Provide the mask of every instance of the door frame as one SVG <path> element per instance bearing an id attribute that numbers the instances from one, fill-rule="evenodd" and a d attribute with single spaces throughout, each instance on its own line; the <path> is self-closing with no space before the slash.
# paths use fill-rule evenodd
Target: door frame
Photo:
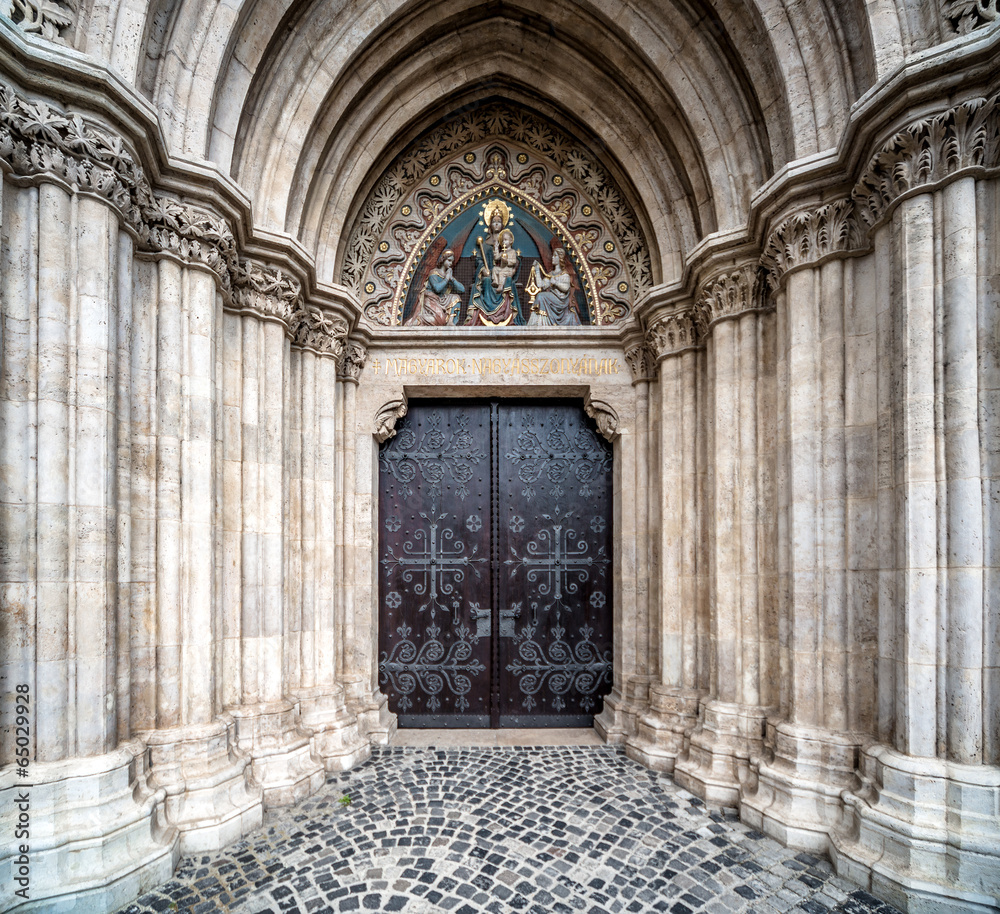
<path id="1" fill-rule="evenodd" d="M 648 618 L 647 579 L 637 576 L 637 542 L 649 538 L 649 530 L 638 531 L 635 520 L 637 445 L 646 448 L 644 422 L 637 423 L 637 400 L 633 380 L 624 360 L 620 342 L 608 346 L 607 333 L 595 337 L 603 342 L 567 338 L 566 344 L 549 350 L 554 358 L 565 355 L 570 346 L 617 358 L 620 372 L 518 384 L 508 378 L 485 379 L 481 376 L 445 377 L 437 381 L 419 373 L 390 373 L 382 367 L 403 348 L 413 357 L 406 360 L 411 367 L 438 360 L 441 348 L 415 344 L 416 332 L 378 349 L 373 345 L 363 377 L 356 384 L 338 385 L 338 427 L 344 430 L 336 442 L 337 455 L 334 479 L 346 489 L 353 488 L 353 498 L 339 500 L 344 506 L 344 525 L 338 524 L 338 568 L 344 579 L 342 603 L 335 611 L 344 622 L 345 639 L 337 671 L 351 709 L 357 713 L 361 727 L 375 743 L 387 743 L 398 725 L 378 684 L 378 522 L 378 455 L 380 443 L 394 433 L 396 421 L 405 414 L 409 398 L 504 399 L 577 398 L 596 421 L 601 434 L 613 444 L 613 655 L 612 688 L 593 726 L 607 742 L 623 742 L 635 722 L 626 697 L 627 687 L 642 672 L 637 669 L 638 632 Z M 497 347 L 493 339 L 492 355 L 522 356 L 526 350 Z M 531 355 L 547 352 L 533 345 Z M 485 334 L 475 334 L 478 349 Z"/>

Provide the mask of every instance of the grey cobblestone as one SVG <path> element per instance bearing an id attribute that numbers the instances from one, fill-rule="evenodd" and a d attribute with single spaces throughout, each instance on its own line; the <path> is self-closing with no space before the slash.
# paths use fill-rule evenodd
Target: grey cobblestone
<path id="1" fill-rule="evenodd" d="M 173 879 L 121 910 L 123 914 L 181 911 L 230 911 L 236 914 L 304 914 L 308 912 L 403 911 L 412 914 L 447 911 L 457 914 L 618 914 L 731 914 L 754 911 L 776 914 L 899 914 L 835 876 L 827 862 L 783 847 L 740 823 L 729 813 L 709 809 L 666 777 L 642 769 L 613 747 L 481 748 L 392 748 L 377 750 L 369 762 L 348 773 L 331 776 L 321 791 L 292 809 L 269 814 L 265 828 L 216 855 L 183 858 Z"/>

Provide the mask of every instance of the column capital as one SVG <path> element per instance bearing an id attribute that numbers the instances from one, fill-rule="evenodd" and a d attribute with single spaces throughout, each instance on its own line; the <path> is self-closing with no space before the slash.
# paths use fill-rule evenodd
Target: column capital
<path id="1" fill-rule="evenodd" d="M 352 340 L 348 340 L 338 365 L 338 379 L 352 382 L 356 384 L 360 381 L 360 377 L 367 359 L 368 350 L 366 346 L 359 342 Z"/>
<path id="2" fill-rule="evenodd" d="M 874 154 L 852 190 L 851 197 L 859 220 L 869 229 L 881 222 L 897 199 L 907 192 L 924 185 L 936 184 L 963 170 L 971 168 L 997 168 L 1000 163 L 1000 93 L 987 98 L 982 97 L 966 101 L 936 115 L 919 118 L 897 133 Z"/>
<path id="3" fill-rule="evenodd" d="M 744 264 L 712 277 L 702 283 L 696 300 L 695 315 L 701 333 L 706 334 L 713 324 L 723 320 L 735 317 L 747 312 L 764 309 L 765 305 L 764 299 L 760 292 L 758 269 L 755 264 Z"/>
<path id="4" fill-rule="evenodd" d="M 851 199 L 840 199 L 811 210 L 794 214 L 781 221 L 770 233 L 764 246 L 760 266 L 766 272 L 768 287 L 772 292 L 778 288 L 786 274 L 798 268 L 815 264 L 828 257 L 841 255 L 863 249 L 864 242 L 855 213 L 855 205 Z"/>
<path id="5" fill-rule="evenodd" d="M 697 316 L 694 308 L 687 308 L 659 318 L 652 323 L 647 334 L 647 345 L 658 363 L 665 358 L 696 347 L 701 343 Z"/>
<path id="6" fill-rule="evenodd" d="M 349 327 L 345 319 L 327 313 L 317 307 L 310 307 L 299 299 L 290 319 L 290 328 L 293 348 L 311 351 L 320 356 L 330 357 L 339 360 L 344 353 Z"/>

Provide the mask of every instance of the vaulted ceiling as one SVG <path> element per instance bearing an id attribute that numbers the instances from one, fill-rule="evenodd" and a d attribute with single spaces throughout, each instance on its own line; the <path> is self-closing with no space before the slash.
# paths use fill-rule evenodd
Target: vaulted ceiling
<path id="1" fill-rule="evenodd" d="M 911 52 L 934 40 L 937 17 L 898 0 L 365 0 L 124 0 L 117 5 L 95 0 L 80 13 L 76 47 L 107 60 L 158 107 L 171 154 L 213 163 L 239 183 L 252 200 L 257 227 L 294 236 L 314 255 L 320 275 L 330 276 L 342 259 L 352 216 L 391 160 L 417 137 L 468 107 L 498 97 L 551 121 L 596 152 L 641 212 L 658 258 L 653 270 L 659 280 L 677 276 L 689 251 L 707 235 L 744 226 L 753 193 L 786 164 L 838 145 L 854 102 Z"/>

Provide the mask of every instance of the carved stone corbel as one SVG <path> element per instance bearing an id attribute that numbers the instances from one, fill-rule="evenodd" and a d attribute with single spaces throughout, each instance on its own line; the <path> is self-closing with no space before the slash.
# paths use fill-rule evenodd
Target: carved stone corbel
<path id="1" fill-rule="evenodd" d="M 402 399 L 393 400 L 383 405 L 376 413 L 374 423 L 374 437 L 379 444 L 383 443 L 396 435 L 396 423 L 406 415 L 408 407 L 405 395 Z"/>
<path id="2" fill-rule="evenodd" d="M 585 399 L 584 407 L 586 412 L 596 423 L 601 435 L 611 443 L 618 437 L 619 419 L 617 412 L 606 402 L 592 398 L 588 393 Z"/>

